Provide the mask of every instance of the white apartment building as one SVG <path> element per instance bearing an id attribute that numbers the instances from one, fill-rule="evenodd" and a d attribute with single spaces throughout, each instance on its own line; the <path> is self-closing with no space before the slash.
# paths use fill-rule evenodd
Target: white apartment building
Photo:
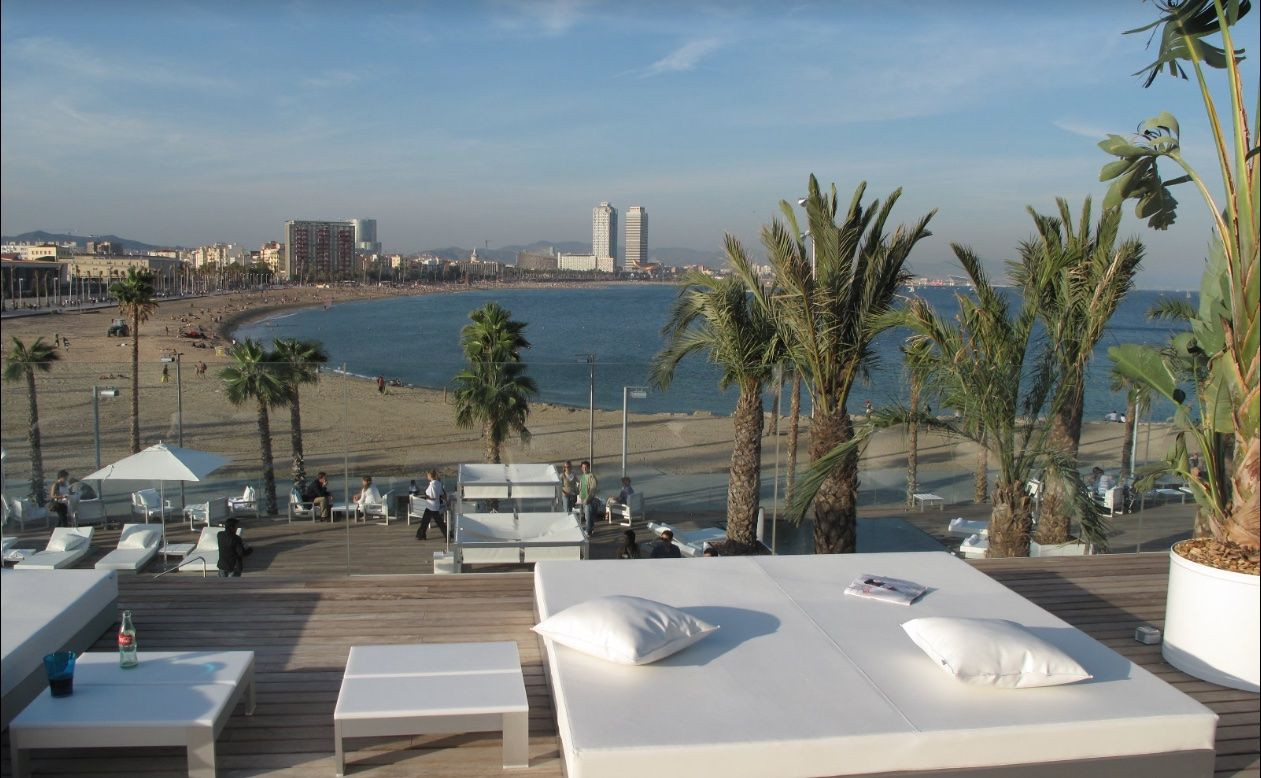
<path id="1" fill-rule="evenodd" d="M 71 256 L 74 252 L 73 248 L 50 243 L 33 244 L 29 243 L 9 243 L 0 246 L 0 253 L 17 255 L 20 260 L 53 260 Z"/>
<path id="2" fill-rule="evenodd" d="M 198 247 L 190 251 L 191 263 L 195 269 L 200 269 L 212 263 L 221 268 L 231 264 L 244 264 L 247 254 L 246 250 L 237 244 L 225 243 L 217 243 Z"/>
<path id="3" fill-rule="evenodd" d="M 572 254 L 558 253 L 556 258 L 557 269 L 590 272 L 602 272 L 611 273 L 615 272 L 613 257 L 603 256 L 598 256 L 594 254 Z"/>
<path id="4" fill-rule="evenodd" d="M 641 206 L 632 206 L 627 210 L 626 222 L 625 266 L 632 267 L 648 263 L 648 216 L 645 208 Z"/>
<path id="5" fill-rule="evenodd" d="M 602 201 L 593 209 L 592 224 L 593 233 L 592 252 L 596 257 L 608 257 L 616 259 L 617 255 L 617 239 L 618 225 L 617 210 L 606 201 Z"/>

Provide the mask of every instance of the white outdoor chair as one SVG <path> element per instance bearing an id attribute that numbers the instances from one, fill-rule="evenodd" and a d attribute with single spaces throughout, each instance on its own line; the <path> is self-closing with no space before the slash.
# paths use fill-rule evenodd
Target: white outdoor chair
<path id="1" fill-rule="evenodd" d="M 408 509 L 406 519 L 408 527 L 413 518 L 419 521 L 423 519 L 424 512 L 426 509 L 427 499 L 423 494 L 409 495 Z"/>
<path id="2" fill-rule="evenodd" d="M 228 498 L 220 497 L 202 503 L 185 506 L 184 513 L 189 522 L 190 531 L 194 529 L 198 523 L 206 525 L 223 522 L 230 514 Z"/>
<path id="3" fill-rule="evenodd" d="M 202 572 L 206 574 L 213 570 L 217 575 L 219 555 L 218 533 L 225 528 L 218 526 L 207 526 L 202 529 L 195 546 L 191 552 L 185 557 L 178 570 L 183 573 L 193 573 Z M 238 527 L 237 532 L 238 536 L 243 536 L 243 529 Z"/>
<path id="4" fill-rule="evenodd" d="M 164 524 L 167 515 L 174 509 L 169 500 L 164 503 L 157 489 L 144 489 L 132 493 L 132 515 L 143 516 L 145 524 L 153 517 L 158 517 Z"/>
<path id="5" fill-rule="evenodd" d="M 363 503 L 359 503 L 359 515 L 363 520 L 376 519 L 382 519 L 387 527 L 390 519 L 389 508 L 393 499 L 393 491 L 391 490 L 381 495 L 381 502 Z"/>
<path id="6" fill-rule="evenodd" d="M 611 499 L 605 502 L 606 512 L 606 523 L 611 523 L 616 516 L 620 526 L 632 526 L 635 518 L 643 518 L 643 494 L 637 491 L 630 495 L 627 504 L 622 504 Z"/>
<path id="7" fill-rule="evenodd" d="M 5 496 L 0 495 L 3 499 L 4 511 L 4 522 L 11 520 L 18 522 L 20 531 L 25 531 L 27 523 L 40 521 L 46 529 L 51 523 L 50 512 L 45 508 L 37 505 L 32 501 L 20 498 L 11 500 Z"/>
<path id="8" fill-rule="evenodd" d="M 17 564 L 14 569 L 32 570 L 50 570 L 70 567 L 89 553 L 94 530 L 92 527 L 60 527 L 54 528 L 45 549 L 30 555 L 24 561 Z"/>
<path id="9" fill-rule="evenodd" d="M 303 519 L 311 519 L 313 523 L 318 519 L 313 502 L 303 500 L 301 496 L 296 489 L 291 489 L 289 494 L 288 511 L 288 517 L 290 524 L 294 518 Z"/>
<path id="10" fill-rule="evenodd" d="M 73 522 L 76 526 L 90 524 L 108 524 L 108 519 L 105 508 L 104 501 L 98 497 L 86 499 L 77 496 L 72 493 L 70 499 L 70 514 Z"/>
<path id="11" fill-rule="evenodd" d="M 1103 509 L 1108 511 L 1110 517 L 1119 513 L 1123 514 L 1125 511 L 1125 486 L 1118 485 L 1110 488 L 1102 492 L 1101 496 L 1097 497 L 1096 501 Z"/>
<path id="12" fill-rule="evenodd" d="M 256 491 L 252 485 L 247 484 L 244 488 L 242 495 L 239 497 L 231 497 L 227 499 L 228 507 L 233 514 L 248 512 L 258 515 L 258 501 Z"/>
<path id="13" fill-rule="evenodd" d="M 134 523 L 123 526 L 116 549 L 109 552 L 94 565 L 97 570 L 112 570 L 124 573 L 137 573 L 147 565 L 158 552 L 162 537 L 161 530 L 144 524 Z"/>

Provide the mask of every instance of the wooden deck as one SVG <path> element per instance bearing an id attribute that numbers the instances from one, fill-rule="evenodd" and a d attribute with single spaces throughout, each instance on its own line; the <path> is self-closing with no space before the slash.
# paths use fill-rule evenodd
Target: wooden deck
<path id="1" fill-rule="evenodd" d="M 258 708 L 253 718 L 235 714 L 217 742 L 221 776 L 332 776 L 332 714 L 349 648 L 356 644 L 513 640 L 519 646 L 531 708 L 530 768 L 515 775 L 562 775 L 553 702 L 542 670 L 541 647 L 529 627 L 534 623 L 532 577 L 527 573 L 468 574 L 457 576 L 405 575 L 347 575 L 343 527 L 298 528 L 258 520 L 246 534 L 257 549 L 245 578 L 226 580 L 183 574 L 154 579 L 151 574 L 120 578 L 120 607 L 134 610 L 142 650 L 247 649 L 257 652 Z M 1257 695 L 1221 688 L 1191 678 L 1162 663 L 1158 647 L 1141 645 L 1131 639 L 1136 625 L 1147 623 L 1162 625 L 1168 559 L 1161 554 L 1070 559 L 986 560 L 976 567 L 1155 673 L 1219 713 L 1217 775 L 1257 775 L 1261 764 L 1261 706 Z M 493 734 L 472 734 L 351 741 L 347 774 L 369 778 L 422 775 L 502 777 L 500 739 Z M 35 775 L 182 776 L 186 757 L 178 749 L 36 751 Z M 397 573 L 406 566 L 420 571 L 437 542 L 417 543 L 404 528 L 351 528 L 392 564 L 378 566 Z M 8 735 L 3 736 L 0 774 L 9 775 Z M 113 633 L 103 636 L 92 650 L 113 651 Z M 613 540 L 616 530 L 601 528 L 598 539 Z M 112 545 L 103 532 L 98 545 Z"/>

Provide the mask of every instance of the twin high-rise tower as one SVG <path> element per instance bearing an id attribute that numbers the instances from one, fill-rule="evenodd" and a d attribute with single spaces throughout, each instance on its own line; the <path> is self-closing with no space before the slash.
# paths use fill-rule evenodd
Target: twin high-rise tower
<path id="1" fill-rule="evenodd" d="M 593 231 L 592 254 L 598 257 L 607 257 L 618 258 L 617 247 L 618 219 L 617 209 L 607 202 L 601 202 L 593 209 L 592 226 Z M 646 210 L 640 206 L 631 206 L 627 214 L 625 246 L 625 267 L 647 262 L 647 236 L 648 220 Z"/>

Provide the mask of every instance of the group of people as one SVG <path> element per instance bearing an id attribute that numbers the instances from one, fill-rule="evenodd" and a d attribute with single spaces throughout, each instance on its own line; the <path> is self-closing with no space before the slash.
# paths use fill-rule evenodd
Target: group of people
<path id="1" fill-rule="evenodd" d="M 674 532 L 669 529 L 663 529 L 649 549 L 648 558 L 656 559 L 661 558 L 682 558 L 681 549 L 674 543 Z M 617 559 L 638 559 L 642 558 L 641 550 L 634 531 L 628 528 L 623 534 L 623 543 L 617 548 Z M 704 556 L 717 556 L 716 552 L 707 547 L 704 552 Z"/>
<path id="2" fill-rule="evenodd" d="M 448 534 L 445 513 L 448 501 L 448 495 L 436 469 L 432 469 L 427 472 L 428 483 L 422 491 L 415 478 L 411 480 L 408 490 L 409 497 L 424 496 L 425 507 L 416 536 L 418 540 L 425 540 L 431 524 Z M 333 517 L 333 499 L 328 487 L 328 478 L 326 472 L 321 471 L 301 495 L 303 501 L 308 502 L 319 519 L 331 521 Z M 384 501 L 379 489 L 374 485 L 372 476 L 363 476 L 360 490 L 351 497 L 352 506 L 357 510 L 366 511 L 366 505 L 382 505 Z"/>
<path id="3" fill-rule="evenodd" d="M 579 472 L 575 473 L 571 461 L 566 460 L 560 467 L 561 488 L 565 512 L 571 512 L 578 506 L 581 510 L 585 532 L 589 538 L 594 531 L 595 520 L 602 506 L 597 494 L 598 480 L 592 469 L 589 461 L 580 461 Z M 616 509 L 620 506 L 626 506 L 635 492 L 629 477 L 622 477 L 620 490 L 617 495 L 609 497 L 607 501 L 611 508 Z"/>

